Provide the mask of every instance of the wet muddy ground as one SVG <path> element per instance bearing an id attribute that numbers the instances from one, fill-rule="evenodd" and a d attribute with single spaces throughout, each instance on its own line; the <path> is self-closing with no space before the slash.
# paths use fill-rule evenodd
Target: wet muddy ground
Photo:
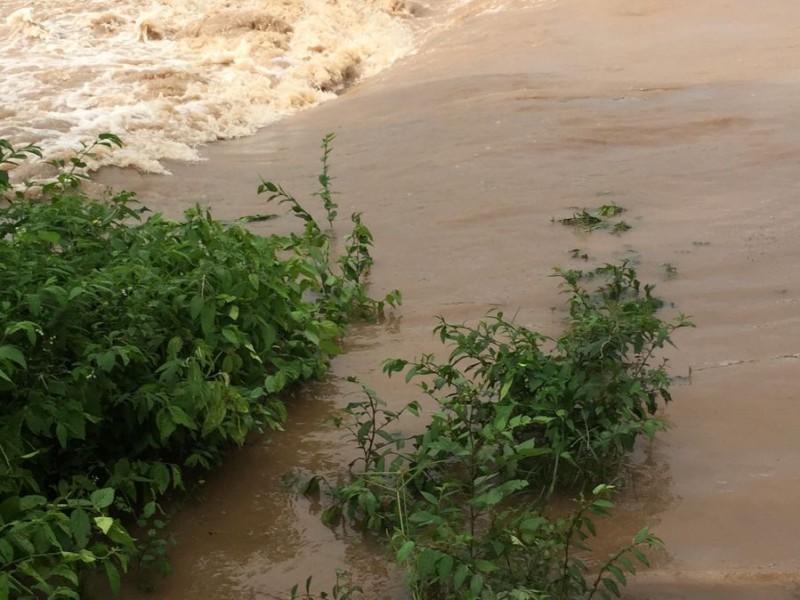
<path id="1" fill-rule="evenodd" d="M 666 542 L 667 554 L 629 586 L 630 599 L 800 598 L 800 442 L 797 436 L 800 352 L 800 106 L 800 4 L 787 0 L 573 0 L 511 1 L 501 10 L 472 11 L 457 27 L 431 36 L 420 52 L 326 105 L 271 126 L 252 137 L 208 146 L 204 164 L 170 164 L 170 179 L 107 170 L 103 181 L 138 190 L 149 205 L 173 215 L 196 201 L 212 205 L 217 216 L 228 217 L 266 210 L 254 193 L 259 174 L 277 180 L 300 197 L 315 189 L 321 136 L 336 131 L 333 166 L 342 214 L 361 210 L 376 239 L 372 290 L 377 296 L 397 286 L 406 300 L 391 323 L 354 327 L 346 354 L 335 360 L 331 378 L 294 403 L 287 432 L 252 442 L 209 478 L 196 500 L 175 518 L 174 575 L 158 585 L 154 598 L 259 599 L 276 597 L 311 574 L 327 585 L 335 568 L 345 566 L 379 587 L 398 583 L 374 547 L 344 532 L 325 529 L 315 517 L 319 507 L 297 495 L 293 483 L 313 472 L 335 472 L 348 458 L 338 436 L 319 422 L 346 399 L 345 375 L 361 375 L 395 405 L 414 396 L 414 389 L 380 375 L 381 359 L 440 350 L 431 333 L 437 314 L 452 320 L 477 319 L 493 306 L 518 315 L 519 321 L 547 332 L 558 331 L 561 300 L 550 273 L 553 266 L 578 266 L 568 251 L 580 247 L 595 263 L 628 256 L 677 310 L 691 315 L 698 328 L 679 331 L 669 357 L 677 381 L 669 416 L 674 427 L 643 455 L 636 480 L 620 497 L 621 510 L 607 528 L 621 540 L 647 523 Z M 628 209 L 625 218 L 634 228 L 619 238 L 600 231 L 583 237 L 552 221 L 579 207 L 593 207 L 611 200 Z"/>

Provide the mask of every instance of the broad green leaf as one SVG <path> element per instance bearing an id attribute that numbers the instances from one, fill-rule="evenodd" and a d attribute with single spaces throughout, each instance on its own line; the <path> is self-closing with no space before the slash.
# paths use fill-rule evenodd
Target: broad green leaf
<path id="1" fill-rule="evenodd" d="M 547 523 L 546 519 L 542 517 L 530 517 L 521 521 L 519 525 L 520 530 L 528 533 L 532 533 L 538 531 L 541 527 Z"/>
<path id="2" fill-rule="evenodd" d="M 30 495 L 19 498 L 19 507 L 21 511 L 25 512 L 30 511 L 35 508 L 43 507 L 47 505 L 47 498 L 43 496 L 39 495 Z"/>
<path id="3" fill-rule="evenodd" d="M 606 568 L 616 579 L 623 586 L 627 584 L 627 579 L 623 572 L 620 568 L 613 564 L 607 564 Z"/>
<path id="4" fill-rule="evenodd" d="M 645 527 L 638 532 L 634 538 L 634 544 L 640 544 L 646 542 L 651 536 L 649 528 Z"/>
<path id="5" fill-rule="evenodd" d="M 494 428 L 498 431 L 502 431 L 507 427 L 511 413 L 514 408 L 511 404 L 495 404 L 495 411 Z"/>
<path id="6" fill-rule="evenodd" d="M 68 437 L 68 431 L 62 422 L 56 425 L 56 436 L 62 449 L 64 449 L 67 447 Z"/>
<path id="7" fill-rule="evenodd" d="M 320 340 L 319 345 L 319 349 L 330 357 L 334 357 L 341 354 L 341 349 L 339 345 L 332 339 L 324 338 Z"/>
<path id="8" fill-rule="evenodd" d="M 14 550 L 12 545 L 8 541 L 4 539 L 0 539 L 0 559 L 5 563 L 9 563 L 13 560 L 14 556 Z"/>
<path id="9" fill-rule="evenodd" d="M 649 560 L 645 554 L 640 550 L 636 548 L 630 548 L 630 554 L 636 558 L 640 563 L 648 567 L 650 566 Z"/>
<path id="10" fill-rule="evenodd" d="M 443 519 L 439 516 L 425 510 L 416 511 L 408 516 L 409 521 L 417 524 L 423 526 L 430 524 L 438 524 L 443 522 Z"/>
<path id="11" fill-rule="evenodd" d="M 444 554 L 438 562 L 437 567 L 437 572 L 440 582 L 444 582 L 448 580 L 449 577 L 452 572 L 454 564 L 454 558 L 448 554 Z"/>
<path id="12" fill-rule="evenodd" d="M 240 343 L 239 337 L 236 332 L 232 327 L 223 327 L 221 331 L 224 338 L 229 342 L 234 345 L 238 347 Z"/>
<path id="13" fill-rule="evenodd" d="M 536 447 L 536 441 L 534 438 L 530 438 L 517 445 L 514 449 L 514 453 L 521 457 L 530 457 L 541 456 L 552 453 L 552 448 L 544 446 L 540 447 Z"/>
<path id="14" fill-rule="evenodd" d="M 91 533 L 91 523 L 87 513 L 80 509 L 75 509 L 70 515 L 70 529 L 78 547 L 82 548 L 86 546 L 89 540 Z"/>
<path id="15" fill-rule="evenodd" d="M 304 336 L 315 346 L 319 346 L 320 342 L 320 339 L 316 332 L 309 330 L 304 331 Z"/>
<path id="16" fill-rule="evenodd" d="M 223 397 L 219 394 L 212 394 L 208 401 L 205 418 L 203 424 L 202 435 L 206 436 L 217 429 L 223 422 L 228 409 Z"/>
<path id="17" fill-rule="evenodd" d="M 155 463 L 150 470 L 150 474 L 154 481 L 159 493 L 164 494 L 168 489 L 170 481 L 170 472 L 167 466 L 163 463 Z"/>
<path id="18" fill-rule="evenodd" d="M 419 371 L 420 367 L 416 365 L 413 365 L 407 372 L 405 378 L 405 383 L 409 383 L 414 376 L 416 376 Z"/>
<path id="19" fill-rule="evenodd" d="M 182 472 L 179 466 L 175 464 L 171 464 L 170 468 L 172 479 L 174 489 L 183 489 L 183 483 Z"/>
<path id="20" fill-rule="evenodd" d="M 621 593 L 619 588 L 617 584 L 613 579 L 609 578 L 603 578 L 602 581 L 603 586 L 612 594 L 619 599 L 621 597 Z"/>
<path id="21" fill-rule="evenodd" d="M 331 527 L 335 527 L 341 522 L 342 516 L 341 506 L 334 504 L 323 510 L 321 514 L 321 519 L 324 525 Z"/>
<path id="22" fill-rule="evenodd" d="M 484 587 L 484 577 L 480 573 L 476 573 L 472 578 L 470 584 L 470 591 L 473 597 L 479 598 Z"/>
<path id="23" fill-rule="evenodd" d="M 649 440 L 653 440 L 658 430 L 661 429 L 659 421 L 651 419 L 649 419 L 643 423 L 643 429 L 645 433 Z"/>
<path id="24" fill-rule="evenodd" d="M 179 336 L 173 336 L 169 341 L 167 345 L 167 355 L 171 357 L 177 356 L 181 349 L 183 345 L 183 339 Z"/>
<path id="25" fill-rule="evenodd" d="M 419 490 L 421 491 L 419 492 L 426 501 L 430 504 L 434 506 L 438 505 L 438 501 L 437 497 L 430 493 L 423 490 Z"/>
<path id="26" fill-rule="evenodd" d="M 83 562 L 87 564 L 91 564 L 97 561 L 97 556 L 92 552 L 86 549 L 81 549 L 78 554 L 80 558 L 81 562 Z"/>
<path id="27" fill-rule="evenodd" d="M 636 568 L 632 562 L 626 557 L 626 556 L 622 555 L 617 558 L 617 562 L 627 571 L 632 574 L 636 574 Z"/>
<path id="28" fill-rule="evenodd" d="M 90 500 L 94 506 L 101 509 L 106 508 L 113 503 L 115 495 L 115 489 L 108 487 L 107 488 L 103 488 L 93 491 L 90 495 Z"/>
<path id="29" fill-rule="evenodd" d="M 31 321 L 18 321 L 9 325 L 6 329 L 6 335 L 11 335 L 19 331 L 24 331 L 29 342 L 32 345 L 36 343 L 37 336 L 42 334 L 41 326 Z M 26 297 L 28 301 L 29 308 L 33 314 L 40 311 L 41 303 L 41 296 L 37 294 L 31 294 Z M 35 295 L 36 300 L 32 300 Z"/>
<path id="30" fill-rule="evenodd" d="M 39 231 L 38 236 L 41 240 L 46 241 L 53 244 L 57 244 L 60 241 L 61 237 L 59 233 L 55 231 Z"/>
<path id="31" fill-rule="evenodd" d="M 286 377 L 282 371 L 279 371 L 273 375 L 266 376 L 264 383 L 264 387 L 268 393 L 274 394 L 280 391 L 285 387 L 286 383 Z"/>
<path id="32" fill-rule="evenodd" d="M 32 555 L 37 553 L 36 549 L 29 539 L 19 534 L 14 534 L 9 537 L 10 541 L 20 550 L 22 550 L 23 554 Z"/>
<path id="33" fill-rule="evenodd" d="M 105 534 L 107 534 L 114 523 L 114 519 L 110 517 L 106 516 L 98 516 L 94 517 L 94 521 L 97 527 Z"/>
<path id="34" fill-rule="evenodd" d="M 142 510 L 142 515 L 145 519 L 149 519 L 155 514 L 156 510 L 156 503 L 152 501 L 145 504 Z"/>
<path id="35" fill-rule="evenodd" d="M 189 313 L 192 320 L 196 320 L 200 314 L 203 309 L 205 302 L 204 296 L 199 295 L 195 295 L 190 302 L 190 308 Z"/>
<path id="36" fill-rule="evenodd" d="M 29 309 L 31 313 L 35 318 L 41 315 L 41 305 L 42 307 L 41 296 L 38 294 L 27 294 L 26 299 Z M 34 344 L 35 338 L 31 340 L 29 335 L 29 341 Z"/>
<path id="37" fill-rule="evenodd" d="M 176 405 L 170 404 L 168 407 L 169 414 L 175 424 L 182 425 L 190 429 L 195 429 L 196 425 L 189 417 L 183 409 Z"/>
<path id="38" fill-rule="evenodd" d="M 0 360 L 4 359 L 15 363 L 23 368 L 28 368 L 23 354 L 16 346 L 8 345 L 0 345 Z"/>
<path id="39" fill-rule="evenodd" d="M 468 565 L 462 563 L 456 570 L 453 580 L 454 590 L 456 591 L 460 590 L 463 586 L 469 573 Z"/>
<path id="40" fill-rule="evenodd" d="M 72 567 L 70 563 L 62 564 L 57 567 L 52 571 L 54 575 L 62 577 L 68 581 L 75 587 L 79 587 L 79 579 L 78 574 L 74 568 Z M 61 556 L 64 556 L 63 552 Z"/>
<path id="41" fill-rule="evenodd" d="M 120 591 L 121 583 L 120 573 L 114 564 L 109 559 L 104 562 L 104 567 L 109 584 L 113 594 L 118 597 Z"/>
<path id="42" fill-rule="evenodd" d="M 469 500 L 469 503 L 478 507 L 489 507 L 497 504 L 515 492 L 528 487 L 528 482 L 523 480 L 511 480 L 491 489 L 487 492 Z"/>
<path id="43" fill-rule="evenodd" d="M 169 410 L 161 408 L 156 415 L 156 422 L 160 436 L 162 442 L 168 439 L 174 432 L 177 427 L 170 414 Z"/>
<path id="44" fill-rule="evenodd" d="M 514 380 L 512 376 L 508 376 L 504 382 L 502 387 L 500 391 L 499 398 L 501 401 L 505 399 L 509 392 Z"/>
<path id="45" fill-rule="evenodd" d="M 487 560 L 481 559 L 476 559 L 475 563 L 474 563 L 477 570 L 484 573 L 490 573 L 499 569 L 497 565 Z"/>
<path id="46" fill-rule="evenodd" d="M 614 486 L 606 484 L 598 484 L 592 491 L 592 495 L 599 495 L 607 493 L 614 490 Z"/>
<path id="47" fill-rule="evenodd" d="M 396 555 L 397 564 L 400 565 L 404 564 L 407 560 L 411 553 L 414 549 L 416 544 L 413 540 L 406 540 L 397 552 Z"/>
<path id="48" fill-rule="evenodd" d="M 434 574 L 436 570 L 436 562 L 441 553 L 431 548 L 423 548 L 416 557 L 413 567 L 418 577 L 424 580 L 428 578 Z"/>
<path id="49" fill-rule="evenodd" d="M 129 550 L 134 549 L 135 541 L 131 536 L 120 524 L 119 522 L 114 522 L 114 523 L 107 532 L 108 538 Z"/>
<path id="50" fill-rule="evenodd" d="M 554 419 L 554 417 L 545 416 L 539 415 L 541 416 L 535 416 L 532 418 L 532 422 L 540 424 L 546 424 L 544 425 L 551 423 Z"/>
<path id="51" fill-rule="evenodd" d="M 97 355 L 96 358 L 97 365 L 101 368 L 100 369 L 106 372 L 110 372 L 115 367 L 117 354 L 114 350 L 108 350 Z"/>
<path id="52" fill-rule="evenodd" d="M 103 142 L 107 142 L 107 146 L 113 145 L 119 147 L 125 146 L 122 140 L 118 135 L 108 132 L 104 132 L 97 135 L 97 139 Z"/>

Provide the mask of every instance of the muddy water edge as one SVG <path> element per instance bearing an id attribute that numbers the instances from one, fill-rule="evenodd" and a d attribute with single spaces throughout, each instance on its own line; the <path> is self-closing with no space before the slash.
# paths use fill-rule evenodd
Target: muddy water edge
<path id="1" fill-rule="evenodd" d="M 346 566 L 381 589 L 398 583 L 373 546 L 348 533 L 321 527 L 313 503 L 298 497 L 292 483 L 314 472 L 336 472 L 349 458 L 337 434 L 320 425 L 325 415 L 347 401 L 343 376 L 357 373 L 395 406 L 415 395 L 413 389 L 379 374 L 381 359 L 441 350 L 430 334 L 437 314 L 452 320 L 477 319 L 495 305 L 545 333 L 558 331 L 561 300 L 550 276 L 552 266 L 574 265 L 568 250 L 581 247 L 596 263 L 625 256 L 638 260 L 639 273 L 699 326 L 676 336 L 679 350 L 670 352 L 673 374 L 692 377 L 676 386 L 669 415 L 674 427 L 643 455 L 637 484 L 622 491 L 621 509 L 607 528 L 622 539 L 647 523 L 666 541 L 667 554 L 655 569 L 638 577 L 627 593 L 632 599 L 791 598 L 800 579 L 798 398 L 796 375 L 800 357 L 800 203 L 800 112 L 796 101 L 800 87 L 800 4 L 787 0 L 707 0 L 557 0 L 545 2 L 511 0 L 505 7 L 471 13 L 458 27 L 433 35 L 418 54 L 350 90 L 338 100 L 270 126 L 253 137 L 208 146 L 203 164 L 168 164 L 172 177 L 145 176 L 111 169 L 100 174 L 102 182 L 139 191 L 147 204 L 174 216 L 196 201 L 211 205 L 218 217 L 265 211 L 254 191 L 260 175 L 277 180 L 301 197 L 315 189 L 320 137 L 337 132 L 333 165 L 342 213 L 361 210 L 376 239 L 372 292 L 378 295 L 398 286 L 406 301 L 389 324 L 354 327 L 329 379 L 293 402 L 287 432 L 255 440 L 209 477 L 197 500 L 175 517 L 174 575 L 158 584 L 153 598 L 258 599 L 275 597 L 310 574 L 324 586 L 336 567 Z M 626 207 L 631 230 L 619 238 L 601 232 L 580 237 L 550 219 L 571 214 L 571 207 L 596 206 L 610 200 Z M 665 264 L 675 266 L 677 277 L 667 278 Z"/>

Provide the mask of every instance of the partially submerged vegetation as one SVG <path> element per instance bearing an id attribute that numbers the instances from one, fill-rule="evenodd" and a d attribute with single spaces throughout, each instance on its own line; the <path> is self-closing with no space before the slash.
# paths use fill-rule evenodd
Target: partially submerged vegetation
<path id="1" fill-rule="evenodd" d="M 589 541 L 597 534 L 594 518 L 607 516 L 614 507 L 611 497 L 622 466 L 639 438 L 651 440 L 666 427 L 661 411 L 671 399 L 670 381 L 661 352 L 677 329 L 693 325 L 683 314 L 666 321 L 658 315 L 663 303 L 653 294 L 654 284 L 643 284 L 629 261 L 583 270 L 554 270 L 568 299 L 568 315 L 563 333 L 555 339 L 508 320 L 501 311 L 493 311 L 475 325 L 440 322 L 434 331 L 449 350 L 444 361 L 429 353 L 413 360 L 390 359 L 382 367 L 388 376 L 404 372 L 406 383 L 415 382 L 434 411 L 422 433 L 408 436 L 397 431 L 398 420 L 406 414 L 419 416 L 421 403 L 415 399 L 396 411 L 386 406 L 372 388 L 355 378 L 364 400 L 349 403 L 335 420 L 360 451 L 345 484 L 332 485 L 320 477 L 311 478 L 306 493 L 327 493 L 330 504 L 321 517 L 330 527 L 344 521 L 385 535 L 405 576 L 413 600 L 569 600 L 619 597 L 629 575 L 650 562 L 646 550 L 661 548 L 661 541 L 645 527 L 606 560 L 589 559 Z M 602 228 L 618 234 L 630 228 L 624 221 L 614 221 L 625 209 L 613 203 L 591 211 L 584 209 L 559 222 L 589 232 Z M 576 493 L 574 510 L 553 515 L 550 498 L 557 491 Z M 338 583 L 333 597 L 358 597 L 358 590 Z M 308 581 L 304 597 L 292 590 L 292 598 L 313 598 Z M 588 255 L 575 248 L 570 255 L 588 261 Z"/>
<path id="2" fill-rule="evenodd" d="M 357 212 L 338 256 L 330 235 L 338 211 L 329 170 L 331 136 L 325 137 L 318 193 L 329 227 L 324 230 L 302 204 L 275 182 L 263 181 L 258 192 L 286 205 L 303 221 L 303 234 L 259 236 L 235 224 L 223 224 L 197 206 L 178 223 L 151 214 L 127 191 L 94 200 L 81 190 L 86 157 L 97 148 L 122 143 L 106 133 L 69 160 L 52 163 L 59 174 L 49 182 L 14 191 L 5 171 L 0 170 L 0 261 L 0 565 L 0 599 L 80 598 L 81 576 L 88 569 L 103 569 L 114 591 L 131 561 L 164 566 L 166 538 L 161 501 L 202 471 L 218 464 L 226 448 L 243 442 L 249 432 L 280 428 L 287 415 L 280 394 L 290 386 L 323 375 L 350 318 L 380 316 L 385 306 L 399 303 L 398 291 L 376 301 L 366 294 L 372 236 Z M 332 527 L 344 520 L 386 536 L 415 599 L 566 600 L 615 596 L 660 541 L 645 527 L 628 544 L 599 565 L 587 559 L 588 542 L 596 533 L 594 518 L 609 515 L 614 479 L 638 438 L 651 439 L 666 426 L 659 411 L 670 399 L 668 374 L 660 352 L 677 329 L 692 325 L 687 319 L 664 320 L 657 314 L 662 304 L 627 262 L 582 270 L 557 270 L 569 307 L 564 334 L 553 338 L 523 327 L 496 310 L 474 326 L 440 321 L 435 331 L 450 352 L 444 360 L 432 355 L 385 361 L 384 372 L 415 383 L 435 411 L 421 434 L 404 435 L 395 429 L 401 416 L 421 414 L 419 400 L 392 411 L 362 380 L 350 379 L 363 393 L 335 419 L 360 451 L 344 484 L 331 486 L 321 477 L 312 478 L 304 491 L 329 494 L 323 520 Z M 602 227 L 620 233 L 628 225 L 610 222 L 625 209 L 611 204 L 560 221 L 590 231 Z M 331 593 L 291 590 L 291 598 L 355 598 L 359 589 L 342 575 Z M 547 508 L 555 490 L 578 490 L 574 511 L 554 517 Z M 0 139 L 0 165 L 38 154 L 36 146 L 17 148 Z M 134 523 L 145 533 L 135 540 L 128 527 Z M 572 256 L 588 260 L 577 248 Z"/>
<path id="3" fill-rule="evenodd" d="M 558 219 L 561 224 L 572 227 L 585 232 L 590 232 L 599 229 L 605 229 L 616 235 L 621 235 L 633 227 L 625 221 L 618 218 L 626 209 L 614 203 L 602 205 L 595 209 L 590 209 L 584 208 L 577 210 L 569 217 Z"/>
<path id="4" fill-rule="evenodd" d="M 640 436 L 651 439 L 666 426 L 657 411 L 671 399 L 665 361 L 656 357 L 676 329 L 692 325 L 684 316 L 667 322 L 657 316 L 661 303 L 627 263 L 586 270 L 556 271 L 568 296 L 569 315 L 565 332 L 555 339 L 507 320 L 501 312 L 494 312 L 473 327 L 441 321 L 435 331 L 450 350 L 446 361 L 427 354 L 412 361 L 396 359 L 383 363 L 386 374 L 405 373 L 406 382 L 415 381 L 435 410 L 423 433 L 407 437 L 390 429 L 404 413 L 419 414 L 419 402 L 413 401 L 399 411 L 389 410 L 371 388 L 361 383 L 365 400 L 349 403 L 339 421 L 362 453 L 349 483 L 328 488 L 333 503 L 322 516 L 331 526 L 346 518 L 361 527 L 386 534 L 399 564 L 407 568 L 407 581 L 414 599 L 570 599 L 619 596 L 627 576 L 649 560 L 643 549 L 660 547 L 660 540 L 643 528 L 630 543 L 592 570 L 583 553 L 596 531 L 593 516 L 606 516 L 613 507 L 610 497 L 622 462 Z M 572 513 L 554 518 L 547 510 L 550 496 L 556 489 L 580 490 Z M 322 479 L 312 479 L 307 491 L 318 491 Z"/>
<path id="5" fill-rule="evenodd" d="M 218 464 L 226 448 L 242 443 L 249 432 L 280 428 L 286 413 L 279 394 L 291 385 L 323 375 L 351 316 L 378 316 L 385 304 L 399 301 L 396 292 L 380 302 L 367 297 L 364 279 L 370 265 L 371 234 L 356 213 L 341 255 L 335 257 L 329 237 L 299 202 L 272 182 L 264 181 L 259 191 L 288 204 L 304 223 L 302 235 L 260 237 L 239 226 L 219 222 L 200 206 L 188 210 L 182 222 L 169 221 L 139 205 L 132 193 L 122 192 L 98 201 L 81 191 L 83 159 L 96 147 L 120 144 L 117 137 L 105 134 L 68 161 L 57 162 L 58 175 L 49 182 L 12 190 L 6 171 L 0 171 L 0 193 L 6 201 L 0 210 L 0 467 L 0 599 L 79 598 L 81 575 L 87 565 L 104 568 L 113 590 L 131 561 L 161 562 L 164 548 L 160 501 L 195 474 Z M 1 141 L 0 163 L 16 162 L 39 152 L 35 145 L 17 149 Z M 331 225 L 336 214 L 326 173 L 319 191 Z M 127 527 L 137 521 L 149 535 L 135 541 Z M 324 140 L 325 172 L 331 137 Z"/>

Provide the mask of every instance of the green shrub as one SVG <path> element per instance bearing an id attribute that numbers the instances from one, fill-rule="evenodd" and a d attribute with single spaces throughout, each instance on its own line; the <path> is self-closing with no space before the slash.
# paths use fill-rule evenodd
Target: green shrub
<path id="1" fill-rule="evenodd" d="M 435 331 L 453 348 L 445 362 L 427 354 L 413 361 L 397 359 L 383 363 L 389 375 L 405 370 L 437 407 L 423 434 L 403 436 L 390 429 L 403 413 L 419 414 L 416 400 L 399 411 L 390 411 L 370 387 L 360 383 L 365 399 L 349 403 L 335 423 L 346 428 L 363 455 L 356 463 L 362 467 L 347 484 L 330 488 L 334 502 L 322 515 L 331 526 L 345 517 L 365 528 L 381 531 L 391 539 L 398 563 L 407 567 L 409 587 L 415 599 L 565 599 L 618 597 L 627 575 L 648 560 L 641 548 L 659 548 L 661 542 L 645 528 L 630 543 L 592 571 L 582 554 L 596 531 L 592 516 L 605 516 L 612 507 L 610 481 L 617 475 L 622 460 L 640 436 L 651 438 L 665 425 L 656 410 L 670 398 L 665 362 L 654 357 L 676 329 L 692 325 L 682 316 L 669 323 L 656 316 L 661 304 L 652 294 L 652 286 L 641 284 L 632 268 L 624 262 L 587 271 L 557 271 L 569 293 L 569 317 L 565 334 L 553 339 L 509 321 L 498 311 L 474 327 L 441 322 Z M 582 490 L 575 511 L 563 517 L 548 517 L 546 500 L 556 487 L 573 489 L 577 485 Z M 316 492 L 322 480 L 315 477 L 306 489 Z"/>
<path id="2" fill-rule="evenodd" d="M 145 524 L 157 519 L 159 498 L 182 486 L 187 474 L 217 465 L 228 446 L 242 444 L 249 432 L 280 428 L 287 414 L 280 395 L 289 386 L 323 374 L 350 317 L 379 315 L 385 304 L 366 295 L 364 279 L 370 265 L 371 234 L 356 214 L 342 257 L 332 258 L 328 236 L 294 198 L 279 190 L 306 224 L 303 235 L 261 237 L 236 224 L 223 224 L 198 206 L 187 211 L 182 222 L 172 222 L 138 205 L 133 194 L 125 192 L 101 200 L 88 197 L 80 190 L 84 160 L 94 147 L 118 144 L 118 138 L 105 134 L 95 144 L 85 145 L 73 160 L 54 163 L 60 172 L 53 181 L 13 191 L 7 176 L 0 178 L 0 191 L 8 202 L 0 210 L 0 499 L 0 598 L 77 597 L 78 564 L 104 564 L 114 588 L 130 557 L 153 561 L 152 539 L 137 549 L 121 523 L 137 518 Z M 331 224 L 335 213 L 327 175 L 330 137 L 324 140 L 323 201 Z M 0 162 L 15 162 L 39 150 L 32 146 L 17 150 L 0 140 Z M 259 191 L 279 191 L 275 184 L 265 181 Z M 385 300 L 399 302 L 396 291 Z"/>
<path id="3" fill-rule="evenodd" d="M 635 440 L 642 434 L 651 439 L 665 424 L 656 413 L 660 401 L 671 400 L 666 362 L 657 360 L 656 353 L 670 342 L 674 330 L 692 325 L 683 315 L 672 322 L 663 321 L 656 313 L 663 303 L 652 295 L 653 285 L 641 285 L 634 269 L 624 262 L 619 265 L 608 264 L 590 271 L 556 270 L 569 295 L 569 317 L 565 333 L 556 340 L 506 320 L 501 312 L 495 312 L 475 327 L 442 323 L 435 329 L 442 341 L 454 345 L 447 361 L 441 364 L 430 354 L 412 363 L 404 360 L 386 361 L 384 368 L 388 374 L 408 368 L 407 379 L 421 378 L 422 391 L 449 408 L 470 402 L 470 415 L 458 415 L 454 428 L 482 427 L 490 423 L 520 419 L 513 439 L 530 444 L 532 457 L 513 466 L 516 474 L 547 494 L 559 484 L 565 486 L 580 482 L 591 484 L 607 480 L 617 472 L 620 460 L 632 450 Z M 593 289 L 586 284 L 600 280 Z"/>

